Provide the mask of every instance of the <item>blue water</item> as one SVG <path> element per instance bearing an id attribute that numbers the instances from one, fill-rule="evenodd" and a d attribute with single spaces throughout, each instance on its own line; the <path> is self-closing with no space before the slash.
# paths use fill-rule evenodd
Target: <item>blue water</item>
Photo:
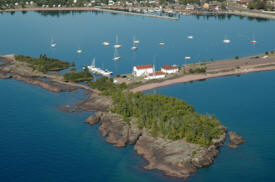
<path id="1" fill-rule="evenodd" d="M 191 56 L 190 62 L 198 62 L 203 60 L 232 58 L 236 56 L 241 57 L 261 53 L 275 49 L 274 43 L 275 39 L 274 35 L 275 25 L 275 21 L 263 21 L 249 20 L 246 18 L 241 19 L 235 16 L 223 19 L 216 17 L 209 18 L 203 17 L 198 18 L 193 16 L 182 16 L 179 21 L 175 21 L 136 16 L 118 15 L 107 13 L 84 12 L 80 14 L 78 13 L 72 13 L 56 16 L 43 16 L 35 12 L 29 12 L 25 14 L 18 12 L 12 15 L 8 13 L 0 14 L 0 38 L 1 42 L 0 47 L 0 54 L 8 54 L 13 53 L 34 56 L 38 56 L 42 53 L 68 61 L 74 61 L 79 69 L 86 65 L 90 65 L 93 57 L 95 57 L 97 66 L 103 67 L 113 71 L 115 74 L 128 73 L 132 71 L 132 66 L 139 64 L 155 64 L 157 69 L 161 66 L 168 63 L 181 65 L 185 63 L 184 56 Z M 116 34 L 123 47 L 118 51 L 122 59 L 116 63 L 112 60 L 114 53 L 113 46 L 106 47 L 102 45 L 102 41 L 109 41 L 112 45 L 115 41 Z M 136 52 L 131 51 L 133 36 L 137 39 L 141 41 L 139 48 Z M 51 37 L 56 41 L 57 46 L 54 50 L 49 46 L 51 41 Z M 226 38 L 231 40 L 231 44 L 225 44 L 221 41 Z M 84 53 L 80 55 L 76 53 L 76 49 L 82 49 Z M 259 42 L 254 46 L 249 42 L 254 39 Z M 187 35 L 193 35 L 195 39 L 191 40 L 187 39 Z M 166 45 L 162 47 L 158 45 L 160 41 L 164 41 Z"/>
<path id="2" fill-rule="evenodd" d="M 70 61 L 75 61 L 78 69 L 85 65 L 90 64 L 91 58 L 96 57 L 98 63 L 118 73 L 130 72 L 133 64 L 154 63 L 158 66 L 168 63 L 182 64 L 184 55 L 191 55 L 194 62 L 204 59 L 223 59 L 232 57 L 236 55 L 243 56 L 255 54 L 274 49 L 274 39 L 275 21 L 250 21 L 246 18 L 233 17 L 229 19 L 184 17 L 179 21 L 172 21 L 139 17 L 86 12 L 81 14 L 77 13 L 57 16 L 43 16 L 34 12 L 26 13 L 0 14 L 0 54 L 18 53 L 37 57 L 40 53 L 46 53 L 51 56 Z M 82 122 L 88 117 L 90 113 L 68 113 L 60 111 L 56 106 L 75 103 L 85 96 L 82 92 L 72 93 L 52 93 L 35 86 L 16 81 L 12 80 L 0 80 L 0 181 L 11 182 L 25 181 L 30 182 L 44 181 L 69 182 L 89 181 L 98 182 L 146 182 L 183 181 L 177 179 L 164 177 L 159 171 L 145 171 L 141 168 L 145 163 L 141 157 L 137 156 L 132 146 L 124 148 L 116 148 L 109 144 L 105 143 L 104 139 L 97 130 L 98 126 L 90 126 Z M 274 113 L 275 107 L 275 71 L 270 72 L 256 73 L 233 77 L 217 78 L 205 81 L 181 84 L 160 88 L 154 91 L 166 95 L 178 97 L 185 100 L 196 108 L 198 112 L 215 114 L 219 120 L 231 130 L 236 131 L 245 138 L 248 142 L 237 149 L 223 148 L 212 166 L 200 170 L 188 180 L 192 182 L 207 181 L 268 181 L 274 181 L 275 145 L 273 139 L 275 135 Z M 115 64 L 112 60 L 113 52 L 112 47 L 103 47 L 100 42 L 105 41 L 113 42 L 117 33 L 123 46 L 119 52 L 123 59 Z M 141 41 L 140 49 L 134 55 L 130 48 L 133 34 Z M 58 44 L 56 49 L 52 50 L 49 46 L 51 35 Z M 221 44 L 225 36 L 231 39 L 232 43 L 228 45 Z M 248 41 L 254 37 L 259 43 L 255 46 L 251 46 Z M 185 39 L 188 34 L 193 34 L 196 39 L 192 40 Z M 158 41 L 166 41 L 165 47 L 158 47 Z M 74 52 L 79 48 L 83 49 L 83 54 L 78 55 Z"/>

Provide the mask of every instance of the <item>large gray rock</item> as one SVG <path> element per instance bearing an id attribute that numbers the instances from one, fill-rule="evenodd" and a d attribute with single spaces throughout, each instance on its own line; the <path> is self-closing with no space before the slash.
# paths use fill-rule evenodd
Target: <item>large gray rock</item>
<path id="1" fill-rule="evenodd" d="M 238 146 L 239 145 L 245 143 L 246 141 L 247 140 L 243 139 L 243 137 L 237 135 L 236 132 L 229 132 L 229 139 L 230 143 L 227 145 L 232 148 L 237 148 Z"/>

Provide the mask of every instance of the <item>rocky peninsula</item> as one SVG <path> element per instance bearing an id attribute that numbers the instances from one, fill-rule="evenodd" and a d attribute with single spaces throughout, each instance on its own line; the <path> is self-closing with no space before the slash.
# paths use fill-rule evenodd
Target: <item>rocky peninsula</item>
<path id="1" fill-rule="evenodd" d="M 148 163 L 144 168 L 148 170 L 158 169 L 168 176 L 183 178 L 187 178 L 198 169 L 212 164 L 226 138 L 227 128 L 223 126 L 214 118 L 201 115 L 194 112 L 192 107 L 188 105 L 183 101 L 177 99 L 159 95 L 156 99 L 154 96 L 147 96 L 140 94 L 128 94 L 129 100 L 135 100 L 135 96 L 138 100 L 163 99 L 168 103 L 172 103 L 171 107 L 177 104 L 178 109 L 176 113 L 180 116 L 184 114 L 185 117 L 198 118 L 194 121 L 185 121 L 187 126 L 192 127 L 193 122 L 199 125 L 209 122 L 206 126 L 211 128 L 209 128 L 214 135 L 207 138 L 192 135 L 190 132 L 184 135 L 178 135 L 177 131 L 188 131 L 189 128 L 182 124 L 180 128 L 174 128 L 174 123 L 167 121 L 169 125 L 165 124 L 161 128 L 161 120 L 158 124 L 158 130 L 153 129 L 157 126 L 152 123 L 143 123 L 142 128 L 139 116 L 128 118 L 121 114 L 120 107 L 116 106 L 125 103 L 131 104 L 126 100 L 122 102 L 112 99 L 115 95 L 110 96 L 110 90 L 91 88 L 95 83 L 88 83 L 88 86 L 83 84 L 65 81 L 62 75 L 55 71 L 44 73 L 36 70 L 28 63 L 16 60 L 14 55 L 9 55 L 0 57 L 0 61 L 4 64 L 0 64 L 0 74 L 1 78 L 12 78 L 39 86 L 50 91 L 55 92 L 73 91 L 76 89 L 84 89 L 89 93 L 89 97 L 77 104 L 73 107 L 69 106 L 62 106 L 61 109 L 68 112 L 83 111 L 94 112 L 85 122 L 92 125 L 99 123 L 99 130 L 104 137 L 106 137 L 106 142 L 110 143 L 117 147 L 124 147 L 127 145 L 135 145 L 134 148 L 138 154 L 143 156 Z M 111 82 L 107 82 L 106 88 L 117 89 Z M 117 94 L 118 90 L 112 91 Z M 162 128 L 163 132 L 157 131 Z M 184 110 L 180 110 L 181 106 Z M 123 92 L 118 93 L 123 95 Z M 172 109 L 171 113 L 175 112 Z M 164 115 L 165 118 L 169 116 Z"/>

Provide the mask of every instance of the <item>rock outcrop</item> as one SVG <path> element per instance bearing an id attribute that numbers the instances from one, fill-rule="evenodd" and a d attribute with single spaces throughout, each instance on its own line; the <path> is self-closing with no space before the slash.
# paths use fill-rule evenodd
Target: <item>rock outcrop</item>
<path id="1" fill-rule="evenodd" d="M 59 109 L 63 111 L 71 113 L 76 111 L 75 110 L 74 108 L 73 108 L 69 105 L 63 105 L 65 106 L 60 106 Z"/>
<path id="2" fill-rule="evenodd" d="M 243 137 L 237 135 L 236 132 L 229 132 L 229 142 L 231 142 L 227 145 L 232 148 L 236 148 L 241 144 L 245 143 L 246 141 L 247 140 L 243 139 Z"/>
<path id="3" fill-rule="evenodd" d="M 37 85 L 47 90 L 54 92 L 61 92 L 62 90 L 62 88 L 60 86 L 52 84 L 39 80 L 35 79 L 31 77 L 27 77 L 19 75 L 16 74 L 16 75 L 11 76 L 17 80 L 25 82 L 30 84 Z"/>
<path id="4" fill-rule="evenodd" d="M 112 103 L 112 99 L 108 97 L 104 96 L 96 95 L 98 94 L 92 94 L 89 99 L 87 99 L 83 100 L 81 103 L 75 105 L 75 109 L 78 110 L 80 110 L 90 112 L 102 111 L 105 112 L 111 107 Z"/>
<path id="5" fill-rule="evenodd" d="M 202 147 L 196 144 L 192 144 L 185 141 L 184 139 L 173 141 L 167 139 L 159 138 L 155 138 L 151 136 L 144 131 L 134 147 L 138 154 L 142 155 L 148 162 L 148 165 L 144 168 L 149 170 L 156 169 L 163 171 L 166 175 L 171 176 L 183 178 L 187 178 L 190 174 L 196 172 L 196 168 L 201 168 L 212 164 L 219 151 L 219 147 L 223 145 L 226 137 L 226 128 L 224 128 L 224 132 L 219 139 L 213 139 L 212 142 L 213 144 L 208 147 Z"/>
<path id="6" fill-rule="evenodd" d="M 11 78 L 11 76 L 6 74 L 0 73 L 0 79 L 6 79 Z"/>
<path id="7" fill-rule="evenodd" d="M 103 112 L 97 112 L 96 114 L 89 117 L 86 121 L 88 123 L 92 125 L 99 122 L 100 125 L 99 130 L 103 136 L 107 137 L 106 138 L 106 142 L 110 143 L 117 147 L 124 147 L 128 144 L 135 144 L 141 133 L 136 127 L 134 123 L 130 125 L 125 122 L 120 115 L 111 113 Z"/>

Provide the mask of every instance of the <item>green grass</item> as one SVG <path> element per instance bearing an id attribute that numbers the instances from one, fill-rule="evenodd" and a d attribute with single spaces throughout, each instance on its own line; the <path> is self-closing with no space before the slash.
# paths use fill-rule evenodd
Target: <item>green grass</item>
<path id="1" fill-rule="evenodd" d="M 63 70 L 71 66 L 71 64 L 67 62 L 56 59 L 50 58 L 48 58 L 45 54 L 41 54 L 39 58 L 34 58 L 27 56 L 20 55 L 16 55 L 15 58 L 18 61 L 28 63 L 33 69 L 44 73 L 51 71 L 58 71 Z"/>
<path id="2" fill-rule="evenodd" d="M 93 76 L 86 67 L 83 71 L 79 72 L 77 72 L 73 67 L 67 74 L 66 72 L 63 76 L 65 81 L 77 82 L 88 81 L 92 80 L 93 78 Z"/>

